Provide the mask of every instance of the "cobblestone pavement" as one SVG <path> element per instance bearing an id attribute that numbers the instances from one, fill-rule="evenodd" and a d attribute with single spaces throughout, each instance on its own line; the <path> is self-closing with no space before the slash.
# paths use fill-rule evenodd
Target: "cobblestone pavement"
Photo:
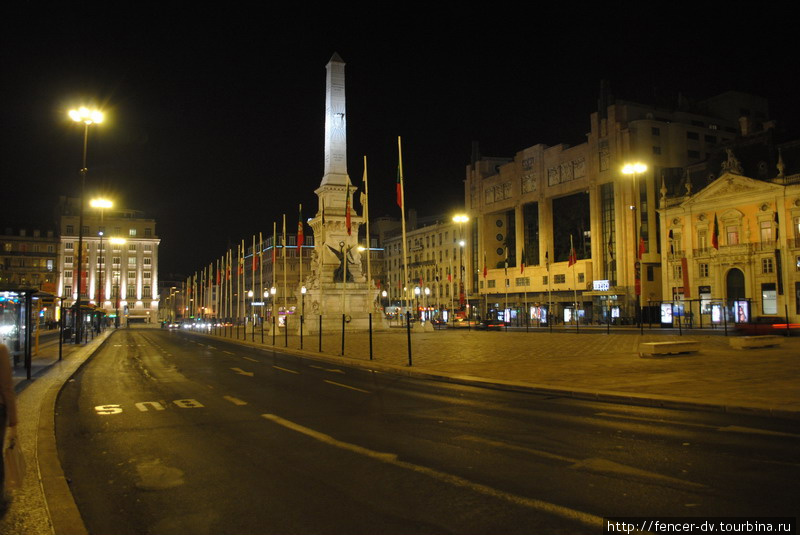
<path id="1" fill-rule="evenodd" d="M 467 376 L 573 391 L 632 394 L 643 397 L 666 397 L 691 403 L 783 413 L 800 413 L 800 337 L 783 337 L 780 346 L 746 350 L 730 348 L 731 336 L 696 330 L 681 334 L 640 333 L 634 330 L 607 334 L 603 331 L 562 332 L 536 331 L 480 331 L 460 329 L 411 332 L 411 357 L 413 368 L 450 375 Z M 405 329 L 394 328 L 373 333 L 373 363 L 408 367 L 408 343 Z M 638 349 L 641 342 L 679 341 L 694 340 L 700 343 L 698 352 L 651 358 L 640 358 Z M 346 333 L 344 357 L 358 361 L 369 360 L 369 338 L 367 333 Z M 322 335 L 323 354 L 341 356 L 341 333 Z M 275 338 L 275 349 L 299 349 L 299 336 L 280 333 Z M 304 354 L 318 354 L 319 336 L 307 333 L 304 337 Z M 265 335 L 264 345 L 272 347 L 272 337 Z M 260 345 L 260 333 L 256 331 L 255 342 Z"/>

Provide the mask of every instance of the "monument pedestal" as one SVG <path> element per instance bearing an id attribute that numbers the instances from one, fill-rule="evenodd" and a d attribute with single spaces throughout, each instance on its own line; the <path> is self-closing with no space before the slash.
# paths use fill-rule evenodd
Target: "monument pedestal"
<path id="1" fill-rule="evenodd" d="M 370 327 L 370 310 L 372 314 L 372 330 L 376 331 L 388 329 L 388 324 L 382 311 L 376 307 L 378 290 L 374 289 L 370 291 L 365 283 L 348 283 L 345 289 L 343 283 L 324 283 L 321 288 L 313 288 L 308 290 L 305 296 L 304 333 L 309 334 L 319 334 L 320 324 L 319 316 L 322 315 L 322 329 L 323 333 L 341 332 L 344 315 L 344 327 L 346 331 L 368 331 Z"/>

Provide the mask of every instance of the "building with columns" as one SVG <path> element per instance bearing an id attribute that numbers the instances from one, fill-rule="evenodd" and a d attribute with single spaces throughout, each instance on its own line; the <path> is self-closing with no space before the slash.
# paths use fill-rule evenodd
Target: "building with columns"
<path id="1" fill-rule="evenodd" d="M 775 131 L 767 125 L 766 129 L 752 130 L 737 143 L 714 154 L 705 162 L 688 168 L 680 181 L 665 181 L 661 189 L 660 207 L 664 256 L 662 295 L 673 305 L 672 310 L 701 324 L 756 322 L 773 323 L 800 323 L 800 141 L 775 142 Z"/>
<path id="2" fill-rule="evenodd" d="M 762 123 L 769 118 L 765 99 L 731 91 L 697 103 L 680 99 L 667 108 L 614 99 L 603 86 L 596 111 L 591 113 L 585 142 L 575 146 L 537 144 L 519 151 L 514 158 L 484 158 L 476 155 L 466 171 L 465 204 L 471 220 L 468 244 L 470 298 L 484 302 L 484 308 L 511 309 L 512 317 L 520 316 L 523 309 L 536 315 L 542 306 L 549 303 L 550 314 L 561 320 L 573 317 L 576 312 L 590 322 L 635 323 L 640 316 L 648 320 L 657 314 L 663 294 L 662 273 L 662 227 L 657 209 L 662 179 L 705 160 L 711 152 L 736 140 L 750 125 Z M 622 173 L 623 166 L 635 162 L 646 164 L 646 170 L 631 175 Z"/>
<path id="3" fill-rule="evenodd" d="M 158 301 L 158 248 L 160 241 L 156 233 L 156 220 L 146 218 L 143 212 L 136 210 L 111 208 L 103 210 L 93 209 L 87 206 L 84 210 L 83 220 L 82 285 L 82 304 L 102 308 L 110 317 L 118 316 L 121 322 L 157 322 Z M 77 299 L 78 283 L 79 205 L 77 200 L 61 198 L 60 209 L 59 273 L 58 295 L 63 297 L 63 308 L 70 308 Z"/>

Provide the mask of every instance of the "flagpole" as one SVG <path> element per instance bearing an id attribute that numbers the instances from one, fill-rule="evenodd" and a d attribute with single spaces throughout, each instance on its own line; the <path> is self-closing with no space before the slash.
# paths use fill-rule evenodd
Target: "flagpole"
<path id="1" fill-rule="evenodd" d="M 303 232 L 302 224 L 302 204 L 300 204 L 299 207 L 298 231 L 296 235 L 297 252 L 298 256 L 299 268 L 299 284 L 301 293 L 302 295 L 302 287 L 304 286 L 303 273 L 302 248 L 304 239 L 303 238 L 302 230 Z M 300 314 L 303 315 L 302 304 L 302 297 L 301 299 L 301 309 Z"/>
<path id="2" fill-rule="evenodd" d="M 551 292 L 551 279 L 549 269 L 549 251 L 546 251 L 545 260 L 546 267 L 546 271 L 548 274 L 547 278 L 548 304 L 547 310 L 548 314 L 547 322 L 550 327 L 552 333 L 552 313 L 551 306 L 552 308 L 551 299 L 552 301 Z"/>
<path id="3" fill-rule="evenodd" d="M 573 241 L 572 235 L 570 235 L 571 248 L 573 273 L 573 281 L 574 301 L 575 307 L 574 312 L 576 325 L 578 325 L 578 309 L 577 294 L 576 273 L 576 268 L 577 258 L 574 250 Z"/>
<path id="4" fill-rule="evenodd" d="M 251 264 L 251 290 L 254 296 L 251 298 L 250 319 L 251 319 L 253 332 L 255 332 L 255 314 L 252 302 L 258 300 L 255 287 L 256 279 L 256 270 L 255 270 L 257 259 L 256 252 L 256 244 L 255 233 L 252 239 L 252 256 L 253 256 Z"/>
<path id="5" fill-rule="evenodd" d="M 364 154 L 364 172 L 363 177 L 364 187 L 363 210 L 363 218 L 365 222 L 366 232 L 366 243 L 367 265 L 367 286 L 369 290 L 368 298 L 371 304 L 372 298 L 371 262 L 370 245 L 369 220 L 368 209 L 368 190 L 367 167 L 367 158 Z"/>
<path id="6" fill-rule="evenodd" d="M 504 302 L 504 312 L 503 310 L 504 323 L 507 327 L 510 319 L 508 312 L 508 289 L 509 285 L 508 274 L 508 248 L 506 245 L 505 249 L 504 270 L 504 289 L 505 293 Z"/>
<path id="7" fill-rule="evenodd" d="M 282 246 L 283 268 L 283 292 L 284 314 L 285 319 L 288 313 L 288 303 L 287 280 L 287 269 L 286 246 L 287 239 L 286 238 L 286 215 L 283 214 Z"/>
<path id="8" fill-rule="evenodd" d="M 397 190 L 399 203 L 401 211 L 401 222 L 403 253 L 403 274 L 404 278 L 402 282 L 402 286 L 404 309 L 408 308 L 407 286 L 408 282 L 408 258 L 406 234 L 405 206 L 404 197 L 404 184 L 402 160 L 402 154 L 401 137 L 398 135 L 398 154 L 399 158 L 398 169 L 398 179 Z"/>
<path id="9" fill-rule="evenodd" d="M 263 236 L 261 231 L 259 231 L 259 289 L 258 300 L 262 303 L 260 312 L 259 316 L 261 321 L 262 327 L 262 339 L 263 337 L 263 328 L 265 301 L 264 297 L 263 278 Z"/>
<path id="10" fill-rule="evenodd" d="M 277 288 L 275 294 L 272 293 L 272 289 L 276 287 L 276 280 L 277 272 L 276 274 L 277 254 L 277 226 L 276 222 L 273 222 L 273 230 L 272 253 L 271 257 L 272 261 L 272 285 L 270 289 L 271 301 L 271 313 L 272 321 L 274 322 L 275 311 L 274 310 L 275 301 L 277 298 Z"/>

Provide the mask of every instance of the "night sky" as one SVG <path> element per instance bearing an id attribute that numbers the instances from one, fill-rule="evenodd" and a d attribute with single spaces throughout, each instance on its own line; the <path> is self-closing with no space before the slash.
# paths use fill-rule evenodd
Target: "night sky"
<path id="1" fill-rule="evenodd" d="M 314 215 L 323 167 L 325 66 L 335 51 L 346 61 L 348 169 L 352 182 L 360 187 L 364 154 L 368 159 L 371 216 L 400 214 L 394 202 L 398 135 L 402 136 L 407 205 L 422 215 L 451 212 L 463 204 L 463 180 L 475 140 L 484 156 L 511 156 L 532 144 L 582 143 L 589 128 L 589 114 L 595 110 L 601 79 L 608 79 L 614 96 L 648 103 L 669 102 L 679 92 L 699 100 L 733 88 L 769 98 L 772 116 L 784 125 L 800 125 L 796 85 L 797 46 L 776 13 L 746 15 L 691 11 L 692 20 L 654 20 L 648 12 L 581 17 L 563 8 L 554 12 L 486 11 L 478 10 L 445 19 L 421 13 L 373 17 L 331 9 L 328 22 L 312 22 L 287 13 L 167 12 L 96 14 L 85 20 L 63 13 L 43 19 L 32 13 L 7 18 L 0 33 L 2 70 L 2 228 L 56 229 L 52 211 L 59 195 L 78 195 L 83 128 L 67 119 L 66 111 L 83 103 L 96 103 L 107 113 L 108 121 L 90 131 L 87 194 L 104 193 L 126 207 L 142 210 L 157 220 L 161 276 L 190 273 L 217 258 L 230 246 L 261 231 L 268 234 L 285 212 L 290 230 L 295 228 L 299 202 L 306 218 Z"/>

